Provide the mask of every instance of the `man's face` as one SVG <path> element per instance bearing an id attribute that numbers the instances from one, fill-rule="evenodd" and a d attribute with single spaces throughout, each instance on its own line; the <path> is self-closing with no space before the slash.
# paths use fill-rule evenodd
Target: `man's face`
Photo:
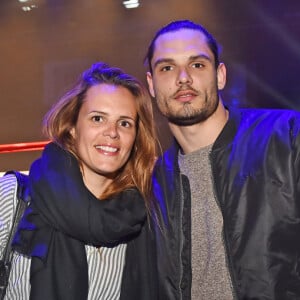
<path id="1" fill-rule="evenodd" d="M 166 33 L 158 37 L 155 43 L 155 49 L 151 63 L 153 74 L 147 73 L 147 78 L 151 95 L 156 98 L 158 106 L 162 114 L 168 118 L 169 122 L 179 125 L 192 125 L 204 121 L 214 113 L 219 103 L 219 99 L 218 90 L 224 88 L 226 77 L 226 72 L 224 64 L 220 64 L 216 71 L 214 57 L 212 52 L 208 46 L 204 35 L 199 31 L 188 29 L 182 29 L 178 31 Z"/>

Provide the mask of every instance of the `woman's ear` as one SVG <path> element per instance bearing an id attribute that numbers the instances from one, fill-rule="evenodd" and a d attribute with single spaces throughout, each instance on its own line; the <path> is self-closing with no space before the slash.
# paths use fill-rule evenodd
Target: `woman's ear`
<path id="1" fill-rule="evenodd" d="M 75 139 L 76 133 L 75 127 L 72 127 L 69 132 L 73 138 L 74 139 Z"/>

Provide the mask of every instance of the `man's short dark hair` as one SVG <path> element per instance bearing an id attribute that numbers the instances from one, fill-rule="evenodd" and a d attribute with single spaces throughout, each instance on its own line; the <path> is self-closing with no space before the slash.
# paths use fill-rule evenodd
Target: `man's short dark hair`
<path id="1" fill-rule="evenodd" d="M 178 20 L 170 23 L 163 27 L 158 31 L 157 31 L 148 48 L 148 50 L 144 61 L 145 65 L 148 65 L 149 69 L 149 70 L 152 74 L 153 69 L 152 71 L 151 62 L 154 54 L 155 48 L 155 43 L 159 36 L 169 32 L 174 32 L 178 31 L 182 29 L 190 29 L 202 32 L 205 35 L 208 47 L 209 47 L 212 52 L 214 56 L 215 64 L 216 68 L 218 67 L 219 63 L 219 47 L 217 42 L 213 36 L 201 25 L 193 22 L 189 20 Z"/>

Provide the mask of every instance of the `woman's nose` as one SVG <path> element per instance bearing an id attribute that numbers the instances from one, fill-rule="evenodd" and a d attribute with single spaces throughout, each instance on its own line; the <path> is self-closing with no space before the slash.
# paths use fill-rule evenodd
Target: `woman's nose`
<path id="1" fill-rule="evenodd" d="M 105 128 L 103 132 L 104 137 L 105 136 L 109 136 L 111 139 L 115 139 L 119 137 L 118 129 L 117 124 L 113 123 L 107 123 Z"/>

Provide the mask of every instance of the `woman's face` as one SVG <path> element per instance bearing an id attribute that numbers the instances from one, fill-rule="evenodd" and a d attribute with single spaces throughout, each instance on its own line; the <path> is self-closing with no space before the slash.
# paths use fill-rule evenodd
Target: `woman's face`
<path id="1" fill-rule="evenodd" d="M 130 91 L 123 87 L 107 84 L 99 84 L 90 88 L 87 92 L 86 97 L 79 112 L 77 123 L 75 127 L 71 129 L 71 133 L 75 141 L 75 149 L 80 159 L 85 180 L 93 180 L 99 178 L 99 175 L 105 177 L 112 179 L 115 177 L 117 171 L 125 165 L 129 157 L 136 138 L 137 124 L 137 111 L 135 98 Z"/>

